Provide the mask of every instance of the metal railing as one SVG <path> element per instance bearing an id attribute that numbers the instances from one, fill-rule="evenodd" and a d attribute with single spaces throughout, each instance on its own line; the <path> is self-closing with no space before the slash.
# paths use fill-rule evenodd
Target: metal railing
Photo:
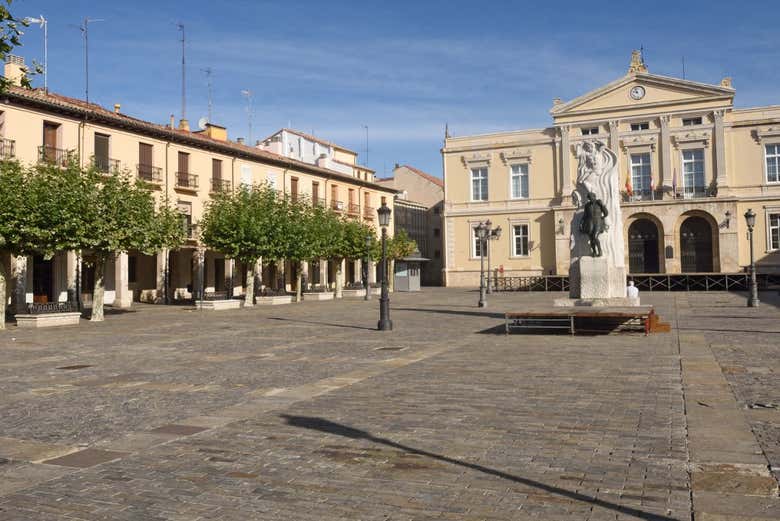
<path id="1" fill-rule="evenodd" d="M 121 168 L 121 162 L 116 159 L 105 157 L 96 156 L 92 156 L 91 161 L 92 165 L 98 172 L 105 173 L 113 173 L 118 172 Z"/>
<path id="2" fill-rule="evenodd" d="M 215 193 L 222 192 L 226 192 L 230 191 L 231 187 L 231 180 L 225 180 L 217 178 L 212 178 L 211 183 L 211 191 Z"/>
<path id="3" fill-rule="evenodd" d="M 38 147 L 38 161 L 41 163 L 47 163 L 62 166 L 67 165 L 73 151 L 44 145 Z"/>
<path id="4" fill-rule="evenodd" d="M 347 212 L 352 215 L 358 215 L 360 212 L 360 205 L 352 202 L 349 202 L 347 206 Z"/>
<path id="5" fill-rule="evenodd" d="M 749 273 L 733 273 L 691 274 L 628 274 L 627 281 L 632 280 L 638 289 L 650 292 L 667 291 L 745 291 L 749 289 Z M 491 283 L 494 291 L 569 291 L 569 276 L 550 275 L 546 276 L 491 277 Z M 780 274 L 756 274 L 758 288 L 763 290 L 780 288 Z"/>
<path id="6" fill-rule="evenodd" d="M 198 176 L 196 175 L 185 172 L 180 172 L 176 171 L 176 182 L 175 187 L 193 190 L 198 190 Z"/>
<path id="7" fill-rule="evenodd" d="M 153 183 L 162 183 L 162 168 L 144 164 L 136 164 L 136 170 L 138 178 L 145 181 Z"/>
<path id="8" fill-rule="evenodd" d="M 627 202 L 650 201 L 657 200 L 659 201 L 663 199 L 664 195 L 663 190 L 657 190 L 634 190 L 630 195 L 626 192 L 622 192 L 622 201 Z"/>
<path id="9" fill-rule="evenodd" d="M 693 199 L 711 197 L 712 193 L 705 187 L 695 187 L 691 188 L 685 188 L 679 191 L 675 194 L 676 198 L 689 199 Z"/>
<path id="10" fill-rule="evenodd" d="M 332 209 L 336 211 L 343 211 L 344 209 L 344 205 L 343 201 L 331 200 L 330 204 L 331 208 Z"/>
<path id="11" fill-rule="evenodd" d="M 0 158 L 6 159 L 15 158 L 15 141 L 10 139 L 0 138 Z"/>
<path id="12" fill-rule="evenodd" d="M 227 300 L 229 296 L 227 291 L 208 291 L 204 293 L 203 298 L 204 301 Z"/>
<path id="13" fill-rule="evenodd" d="M 376 209 L 372 207 L 366 206 L 364 208 L 364 218 L 369 219 L 373 219 L 376 215 Z"/>
<path id="14" fill-rule="evenodd" d="M 27 308 L 28 314 L 38 315 L 39 314 L 57 313 L 74 312 L 73 305 L 69 302 L 50 302 L 48 303 L 33 303 L 27 304 Z"/>

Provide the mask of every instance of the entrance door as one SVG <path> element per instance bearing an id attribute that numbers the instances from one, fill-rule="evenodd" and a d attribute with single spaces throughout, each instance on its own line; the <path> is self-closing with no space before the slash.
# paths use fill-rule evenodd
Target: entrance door
<path id="1" fill-rule="evenodd" d="M 214 285 L 215 291 L 225 291 L 225 259 L 214 259 Z"/>
<path id="2" fill-rule="evenodd" d="M 53 260 L 46 260 L 41 256 L 35 256 L 33 259 L 33 303 L 45 303 L 54 301 L 53 294 Z"/>
<path id="3" fill-rule="evenodd" d="M 680 231 L 681 271 L 685 273 L 707 273 L 713 271 L 712 229 L 708 221 L 701 217 L 688 217 L 682 224 Z"/>
<path id="4" fill-rule="evenodd" d="M 86 262 L 82 262 L 81 277 L 81 298 L 82 304 L 86 307 L 91 307 L 93 299 L 93 294 L 95 282 L 95 270 L 94 265 L 88 264 Z"/>
<path id="5" fill-rule="evenodd" d="M 659 240 L 657 227 L 653 222 L 648 219 L 637 219 L 629 228 L 629 269 L 631 274 L 648 273 L 659 273 Z"/>

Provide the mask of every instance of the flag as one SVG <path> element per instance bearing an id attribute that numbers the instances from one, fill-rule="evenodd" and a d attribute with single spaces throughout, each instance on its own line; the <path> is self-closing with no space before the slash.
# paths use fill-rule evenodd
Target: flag
<path id="1" fill-rule="evenodd" d="M 677 193 L 677 174 L 676 167 L 673 171 L 673 177 L 672 184 L 673 192 L 673 196 L 676 197 Z"/>
<path id="2" fill-rule="evenodd" d="M 633 191 L 631 183 L 631 178 L 630 173 L 627 177 L 626 184 L 626 191 L 628 196 L 631 197 L 633 196 Z"/>
<path id="3" fill-rule="evenodd" d="M 655 189 L 654 180 L 652 176 L 651 175 L 650 181 L 650 185 L 651 199 L 654 200 L 654 195 Z"/>

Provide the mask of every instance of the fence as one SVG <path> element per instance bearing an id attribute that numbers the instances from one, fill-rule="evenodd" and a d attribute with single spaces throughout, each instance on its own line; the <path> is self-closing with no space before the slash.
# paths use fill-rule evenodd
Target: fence
<path id="1" fill-rule="evenodd" d="M 745 291 L 749 289 L 749 273 L 733 273 L 731 274 L 648 274 L 628 275 L 626 280 L 633 280 L 637 288 L 644 291 Z M 569 276 L 551 276 L 496 277 L 491 279 L 494 291 L 569 291 Z M 780 289 L 780 274 L 757 274 L 757 283 L 759 290 Z"/>

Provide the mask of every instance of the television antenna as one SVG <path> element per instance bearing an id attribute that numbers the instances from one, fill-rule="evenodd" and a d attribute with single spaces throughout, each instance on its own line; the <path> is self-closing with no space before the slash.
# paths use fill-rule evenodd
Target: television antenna
<path id="1" fill-rule="evenodd" d="M 89 23 L 106 21 L 103 19 L 93 19 L 86 17 L 83 21 L 82 25 L 78 27 L 83 34 L 84 42 L 85 64 L 85 99 L 88 104 L 89 102 L 89 56 L 88 35 Z"/>
<path id="2" fill-rule="evenodd" d="M 29 17 L 25 19 L 26 22 L 31 23 L 36 23 L 40 25 L 44 32 L 44 63 L 43 67 L 44 85 L 44 91 L 48 92 L 47 78 L 47 74 L 48 46 L 48 20 L 43 17 L 43 14 L 38 17 Z"/>
<path id="3" fill-rule="evenodd" d="M 209 118 L 205 117 L 201 117 L 198 121 L 198 128 L 201 130 L 205 130 L 207 125 L 209 122 Z"/>
<path id="4" fill-rule="evenodd" d="M 213 70 L 209 67 L 208 67 L 200 70 L 207 76 L 208 100 L 208 121 L 212 121 L 212 80 L 211 78 Z"/>
<path id="5" fill-rule="evenodd" d="M 181 64 L 182 68 L 181 72 L 182 76 L 182 82 L 181 89 L 182 87 L 181 100 L 181 119 L 186 121 L 186 84 L 185 49 L 186 42 L 184 24 L 180 22 L 176 22 L 177 27 L 181 32 L 182 56 Z"/>
<path id="6" fill-rule="evenodd" d="M 242 96 L 247 97 L 247 106 L 248 132 L 248 143 L 251 147 L 252 141 L 252 129 L 253 109 L 252 104 L 253 98 L 253 94 L 251 90 L 245 89 L 241 91 Z"/>

